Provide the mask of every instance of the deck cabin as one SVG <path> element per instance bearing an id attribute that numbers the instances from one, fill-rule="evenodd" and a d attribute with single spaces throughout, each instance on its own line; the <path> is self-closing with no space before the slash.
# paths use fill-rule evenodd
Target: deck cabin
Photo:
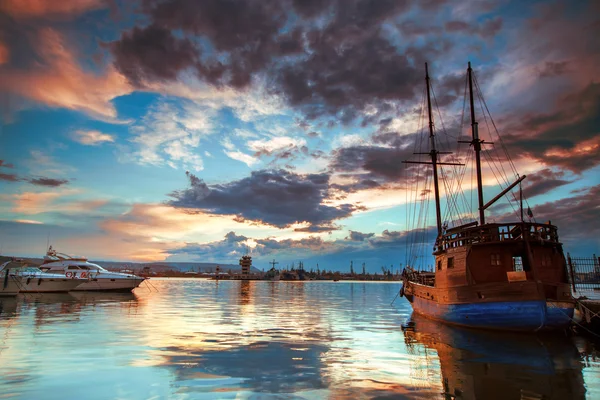
<path id="1" fill-rule="evenodd" d="M 550 223 L 518 223 L 501 224 L 492 223 L 481 226 L 474 224 L 448 229 L 436 242 L 434 250 L 436 273 L 426 274 L 420 273 L 419 283 L 443 290 L 439 294 L 444 297 L 437 301 L 447 302 L 481 300 L 487 297 L 504 297 L 510 287 L 523 294 L 530 292 L 542 292 L 545 298 L 558 300 L 568 298 L 568 284 L 566 263 L 558 237 L 556 226 Z M 514 285 L 497 285 L 500 283 L 514 283 Z M 461 290 L 443 291 L 452 288 Z"/>

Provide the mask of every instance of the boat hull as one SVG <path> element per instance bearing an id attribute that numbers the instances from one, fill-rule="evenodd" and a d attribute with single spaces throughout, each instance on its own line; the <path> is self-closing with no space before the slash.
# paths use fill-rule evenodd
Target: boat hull
<path id="1" fill-rule="evenodd" d="M 442 304 L 428 299 L 412 296 L 411 302 L 415 312 L 426 317 L 452 324 L 475 328 L 514 331 L 525 331 L 534 332 L 542 330 L 554 330 L 567 328 L 571 322 L 574 311 L 574 302 L 557 302 L 541 300 L 487 302 L 460 304 Z"/>
<path id="2" fill-rule="evenodd" d="M 21 277 L 22 281 L 21 293 L 50 293 L 67 292 L 72 290 L 86 281 L 78 279 L 60 279 L 40 277 L 26 277 Z"/>
<path id="3" fill-rule="evenodd" d="M 19 292 L 22 286 L 21 282 L 21 278 L 13 275 L 7 275 L 3 274 L 0 280 L 0 296 L 16 296 Z"/>
<path id="4" fill-rule="evenodd" d="M 146 278 L 142 278 L 137 277 L 130 279 L 122 279 L 100 278 L 96 280 L 91 280 L 76 287 L 73 291 L 101 291 L 124 292 L 128 292 L 134 289 L 140 285 Z"/>

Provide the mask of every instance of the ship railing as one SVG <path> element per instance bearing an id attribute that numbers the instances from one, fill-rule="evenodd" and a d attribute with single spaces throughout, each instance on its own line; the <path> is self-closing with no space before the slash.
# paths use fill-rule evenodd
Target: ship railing
<path id="1" fill-rule="evenodd" d="M 492 224 L 487 224 L 480 226 L 470 227 L 444 234 L 437 242 L 434 250 L 441 251 L 453 248 L 482 243 L 499 243 L 519 241 L 526 239 L 531 241 L 559 243 L 557 230 L 556 226 L 546 223 L 518 223 Z"/>

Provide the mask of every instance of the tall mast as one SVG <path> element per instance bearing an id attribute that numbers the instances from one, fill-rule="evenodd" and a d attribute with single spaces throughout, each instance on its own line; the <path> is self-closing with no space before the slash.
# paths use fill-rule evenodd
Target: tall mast
<path id="1" fill-rule="evenodd" d="M 430 80 L 428 72 L 428 64 L 425 62 L 427 95 L 428 111 L 429 125 L 430 153 L 433 169 L 434 187 L 436 211 L 437 229 L 438 237 L 442 235 L 442 230 L 441 213 L 440 202 L 439 187 L 437 165 L 437 157 L 438 153 L 435 146 L 435 141 L 433 123 L 430 90 Z"/>
<path id="2" fill-rule="evenodd" d="M 468 75 L 470 99 L 472 133 L 472 139 L 471 144 L 474 146 L 476 163 L 477 182 L 479 213 L 480 225 L 485 224 L 485 218 L 483 198 L 482 171 L 481 173 L 481 159 L 480 155 L 482 142 L 479 138 L 478 131 L 478 124 L 475 118 L 474 98 L 473 94 L 472 73 L 471 63 L 468 61 Z"/>

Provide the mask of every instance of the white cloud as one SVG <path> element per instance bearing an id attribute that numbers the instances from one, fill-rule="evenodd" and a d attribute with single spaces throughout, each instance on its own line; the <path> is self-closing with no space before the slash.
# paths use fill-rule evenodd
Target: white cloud
<path id="1" fill-rule="evenodd" d="M 357 146 L 364 145 L 368 144 L 366 140 L 359 134 L 343 134 L 336 137 L 333 142 L 332 148 Z"/>
<path id="2" fill-rule="evenodd" d="M 235 160 L 240 161 L 246 164 L 250 167 L 257 163 L 258 159 L 250 155 L 249 155 L 237 150 L 235 151 L 228 151 L 224 150 L 224 153 L 229 157 Z"/>
<path id="3" fill-rule="evenodd" d="M 138 163 L 158 165 L 165 164 L 173 168 L 182 167 L 200 172 L 203 168 L 203 162 L 198 149 L 202 137 L 212 134 L 213 130 L 211 119 L 214 115 L 214 111 L 200 105 L 192 103 L 187 103 L 179 107 L 166 102 L 162 102 L 152 107 L 138 124 L 134 125 L 130 130 L 134 137 L 130 140 L 137 147 L 133 154 Z"/>
<path id="4" fill-rule="evenodd" d="M 230 151 L 232 151 L 236 149 L 236 147 L 229 138 L 225 138 L 221 141 L 221 145 L 226 149 Z"/>
<path id="5" fill-rule="evenodd" d="M 166 84 L 159 82 L 149 82 L 145 84 L 149 90 L 169 95 L 190 99 L 195 103 L 214 110 L 218 110 L 229 107 L 241 121 L 248 122 L 268 116 L 285 114 L 286 110 L 283 99 L 267 92 L 265 85 L 259 81 L 250 88 L 245 90 L 236 90 L 228 87 L 218 88 L 202 82 L 192 75 L 183 73 L 178 81 Z"/>
<path id="6" fill-rule="evenodd" d="M 72 137 L 75 141 L 85 145 L 97 145 L 106 142 L 114 142 L 114 136 L 107 134 L 101 132 L 96 130 L 79 130 L 73 133 Z"/>

